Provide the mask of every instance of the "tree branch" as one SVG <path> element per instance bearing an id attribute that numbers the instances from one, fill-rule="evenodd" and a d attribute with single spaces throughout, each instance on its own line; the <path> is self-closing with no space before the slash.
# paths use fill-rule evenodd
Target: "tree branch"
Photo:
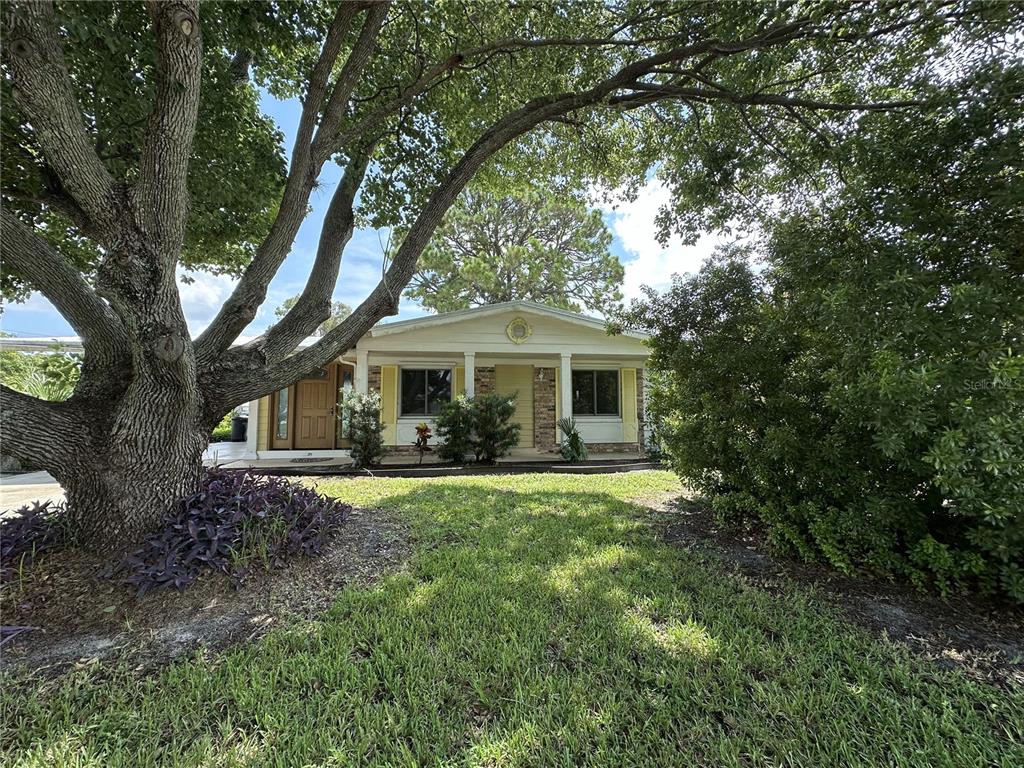
<path id="1" fill-rule="evenodd" d="M 156 93 L 142 148 L 139 179 L 131 190 L 135 215 L 141 219 L 146 232 L 155 239 L 161 250 L 164 264 L 172 268 L 184 236 L 188 204 L 187 177 L 198 113 L 202 55 L 202 36 L 195 0 L 182 0 L 165 4 L 152 0 L 149 4 L 157 50 Z"/>
<path id="2" fill-rule="evenodd" d="M 358 79 L 369 59 L 390 6 L 390 0 L 373 4 L 368 12 L 358 39 L 354 45 L 337 79 L 311 147 L 312 164 L 319 169 L 339 146 L 337 139 L 338 128 Z"/>
<path id="3" fill-rule="evenodd" d="M 49 469 L 57 468 L 75 459 L 83 444 L 81 432 L 83 421 L 75 417 L 73 404 L 66 402 L 50 402 L 27 395 L 0 383 L 0 439 L 4 447 L 4 451 L 29 464 L 44 465 Z"/>
<path id="4" fill-rule="evenodd" d="M 107 304 L 87 284 L 79 271 L 69 263 L 44 240 L 6 209 L 0 212 L 0 256 L 4 269 L 24 280 L 49 299 L 82 339 L 83 347 L 100 362 L 113 360 L 127 345 L 127 336 L 122 322 Z"/>
<path id="5" fill-rule="evenodd" d="M 267 287 L 286 256 L 305 217 L 309 197 L 320 170 L 311 163 L 312 143 L 316 126 L 326 94 L 328 81 L 352 21 L 363 8 L 362 4 L 345 2 L 338 5 L 322 48 L 311 74 L 291 158 L 291 163 L 280 207 L 270 230 L 233 291 L 209 326 L 195 341 L 197 360 L 200 366 L 210 365 L 225 351 L 254 317 L 265 297 Z"/>
<path id="6" fill-rule="evenodd" d="M 706 40 L 651 56 L 625 66 L 612 76 L 583 92 L 551 95 L 533 100 L 494 123 L 466 152 L 431 196 L 405 237 L 383 279 L 351 315 L 311 346 L 279 361 L 253 360 L 248 365 L 244 358 L 260 352 L 253 349 L 235 359 L 223 375 L 206 382 L 211 397 L 221 400 L 228 406 L 268 393 L 288 384 L 307 371 L 323 366 L 350 348 L 382 317 L 396 313 L 401 293 L 415 272 L 416 262 L 448 209 L 473 175 L 488 159 L 514 139 L 544 122 L 579 109 L 604 102 L 618 89 L 629 87 L 657 66 L 714 50 L 737 52 L 779 43 L 799 34 L 807 22 L 795 23 L 769 30 L 743 41 L 728 44 L 715 40 Z M 252 375 L 252 370 L 261 370 L 258 377 Z"/>
<path id="7" fill-rule="evenodd" d="M 12 83 L 12 95 L 32 125 L 35 137 L 64 189 L 88 218 L 94 231 L 101 234 L 104 244 L 115 240 L 119 229 L 119 189 L 97 154 L 93 139 L 86 129 L 67 69 L 58 37 L 52 4 L 48 2 L 8 2 L 3 11 L 6 58 Z"/>
<path id="8" fill-rule="evenodd" d="M 724 101 L 740 105 L 773 105 L 823 111 L 883 111 L 924 105 L 921 101 L 913 100 L 853 103 L 828 102 L 763 93 L 740 94 L 720 88 L 710 89 L 688 88 L 676 84 L 634 83 L 629 88 L 634 92 L 612 98 L 609 103 L 613 105 L 640 106 L 666 98 L 695 99 L 707 102 L 714 101 Z"/>
<path id="9" fill-rule="evenodd" d="M 366 171 L 370 155 L 370 150 L 364 150 L 354 157 L 333 195 L 324 219 L 315 260 L 303 291 L 285 317 L 268 330 L 264 343 L 267 359 L 276 360 L 293 350 L 298 343 L 311 334 L 330 316 L 332 294 L 339 274 L 344 248 L 354 232 L 354 217 L 353 203 Z"/>

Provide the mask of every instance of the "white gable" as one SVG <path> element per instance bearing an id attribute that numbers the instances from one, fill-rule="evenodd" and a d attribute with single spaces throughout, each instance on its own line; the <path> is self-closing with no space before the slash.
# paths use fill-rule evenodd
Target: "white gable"
<path id="1" fill-rule="evenodd" d="M 643 335 L 634 333 L 610 336 L 606 333 L 604 321 L 527 302 L 510 302 L 413 320 L 378 325 L 359 341 L 356 351 L 403 353 L 452 353 L 473 352 L 485 354 L 541 356 L 562 354 L 644 358 L 648 354 Z M 526 335 L 516 343 L 509 327 L 521 326 L 525 322 Z"/>

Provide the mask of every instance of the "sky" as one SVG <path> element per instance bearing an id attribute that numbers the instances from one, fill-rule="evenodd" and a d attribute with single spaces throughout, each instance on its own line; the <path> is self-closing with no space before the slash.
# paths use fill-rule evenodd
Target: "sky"
<path id="1" fill-rule="evenodd" d="M 640 296 L 643 284 L 664 290 L 670 284 L 673 273 L 695 272 L 720 240 L 714 236 L 705 236 L 694 245 L 685 246 L 676 238 L 664 248 L 656 241 L 654 220 L 659 207 L 668 200 L 667 190 L 653 178 L 634 200 L 609 203 L 602 211 L 605 222 L 613 236 L 611 251 L 625 267 L 625 276 L 622 291 L 627 300 Z M 298 234 L 291 252 L 270 286 L 267 300 L 243 335 L 256 336 L 274 321 L 274 310 L 287 298 L 301 292 L 314 259 L 320 225 L 334 189 L 341 176 L 341 168 L 329 162 L 322 171 L 320 187 L 312 193 L 310 212 Z M 354 307 L 371 291 L 380 278 L 386 233 L 370 229 L 356 230 L 344 253 L 341 271 L 333 298 Z M 207 326 L 231 291 L 234 281 L 231 277 L 192 272 L 188 283 L 179 282 L 182 303 L 191 334 L 196 335 Z M 23 304 L 6 304 L 0 319 L 0 329 L 17 336 L 71 336 L 75 333 L 47 300 L 37 293 Z M 301 109 L 297 100 L 281 101 L 264 94 L 262 109 L 275 120 L 285 136 L 285 148 L 292 147 Z M 410 299 L 402 298 L 398 321 L 428 314 L 426 310 Z"/>

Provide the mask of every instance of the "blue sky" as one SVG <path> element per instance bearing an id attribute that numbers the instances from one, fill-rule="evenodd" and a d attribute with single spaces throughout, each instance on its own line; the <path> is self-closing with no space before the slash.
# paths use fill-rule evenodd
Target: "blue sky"
<path id="1" fill-rule="evenodd" d="M 666 190 L 653 179 L 641 192 L 637 200 L 603 210 L 605 221 L 613 235 L 612 252 L 625 266 L 624 293 L 628 299 L 638 295 L 642 284 L 663 288 L 669 284 L 672 273 L 695 271 L 716 243 L 715 238 L 705 237 L 696 246 L 684 246 L 676 241 L 663 249 L 654 238 L 654 217 L 659 206 L 667 200 Z M 328 162 L 321 176 L 321 185 L 312 195 L 310 213 L 299 232 L 291 253 L 270 286 L 267 300 L 244 335 L 258 335 L 273 321 L 275 308 L 285 299 L 300 292 L 314 258 L 322 217 L 342 173 L 338 166 Z M 357 230 L 346 249 L 334 299 L 356 306 L 376 284 L 380 277 L 386 233 L 373 230 Z M 72 329 L 44 298 L 36 294 L 23 304 L 7 304 L 0 319 L 0 328 L 17 336 L 73 336 Z M 180 284 L 183 307 L 193 335 L 200 332 L 212 319 L 231 290 L 233 281 L 227 277 L 191 272 L 192 283 Z M 264 111 L 275 120 L 285 136 L 285 148 L 292 147 L 300 113 L 298 100 L 280 101 L 265 94 L 262 104 Z M 427 314 L 425 310 L 411 300 L 402 299 L 398 320 Z"/>

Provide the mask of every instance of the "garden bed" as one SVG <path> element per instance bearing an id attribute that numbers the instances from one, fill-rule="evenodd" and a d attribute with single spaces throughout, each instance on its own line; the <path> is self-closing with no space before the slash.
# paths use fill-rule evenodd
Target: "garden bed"
<path id="1" fill-rule="evenodd" d="M 814 586 L 849 620 L 873 632 L 905 645 L 942 668 L 958 668 L 975 679 L 999 685 L 1024 685 L 1024 610 L 978 598 L 954 597 L 946 599 L 917 592 L 909 585 L 864 575 L 846 576 L 827 565 L 801 562 L 773 555 L 765 537 L 756 531 L 742 531 L 720 525 L 709 508 L 673 494 L 659 501 L 637 500 L 654 512 L 655 527 L 663 540 L 683 547 L 707 551 L 722 559 L 747 584 L 768 591 L 782 591 L 789 582 Z"/>
<path id="2" fill-rule="evenodd" d="M 88 664 L 100 659 L 122 659 L 141 668 L 161 665 L 200 647 L 214 649 L 259 637 L 288 618 L 313 616 L 328 608 L 339 590 L 350 584 L 367 584 L 398 568 L 408 555 L 408 528 L 387 512 L 373 509 L 352 509 L 343 527 L 331 537 L 321 556 L 291 560 L 283 569 L 254 573 L 237 589 L 226 575 L 208 570 L 184 592 L 164 588 L 136 599 L 134 589 L 99 575 L 108 564 L 99 557 L 68 549 L 44 555 L 21 578 L 1 586 L 0 597 L 5 625 L 32 627 L 9 640 L 3 647 L 2 669 L 57 674 L 70 666 Z"/>

